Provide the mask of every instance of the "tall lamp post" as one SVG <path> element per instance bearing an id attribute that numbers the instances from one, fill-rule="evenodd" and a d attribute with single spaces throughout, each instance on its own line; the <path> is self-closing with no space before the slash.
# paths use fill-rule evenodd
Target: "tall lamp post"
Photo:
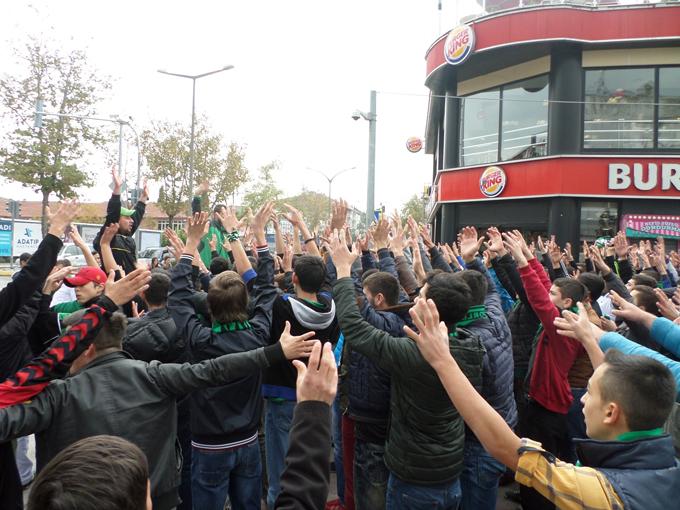
<path id="1" fill-rule="evenodd" d="M 375 90 L 370 90 L 370 112 L 364 112 L 356 109 L 351 115 L 354 120 L 361 118 L 369 122 L 369 141 L 368 164 L 367 199 L 366 224 L 367 229 L 371 225 L 374 211 L 375 175 L 375 156 L 376 134 L 376 123 L 377 119 L 376 108 L 376 98 L 377 94 Z"/>
<path id="2" fill-rule="evenodd" d="M 233 69 L 234 65 L 228 65 L 219 69 L 196 75 L 191 75 L 176 73 L 174 73 L 159 69 L 158 72 L 167 75 L 190 79 L 192 80 L 192 112 L 191 125 L 190 148 L 189 188 L 189 191 L 193 189 L 194 156 L 195 119 L 195 107 L 196 85 L 196 81 L 201 78 L 228 70 Z"/>
<path id="3" fill-rule="evenodd" d="M 332 213 L 332 202 L 331 195 L 332 183 L 335 178 L 344 173 L 351 170 L 354 170 L 356 167 L 347 168 L 339 171 L 330 177 L 323 172 L 308 167 L 308 170 L 311 170 L 323 176 L 328 182 L 328 197 L 329 219 Z"/>

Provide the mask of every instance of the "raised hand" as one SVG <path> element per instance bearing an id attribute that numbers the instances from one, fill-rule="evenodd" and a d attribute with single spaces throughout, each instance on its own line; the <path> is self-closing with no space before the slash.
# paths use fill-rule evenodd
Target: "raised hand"
<path id="1" fill-rule="evenodd" d="M 118 232 L 119 228 L 119 223 L 112 223 L 105 228 L 100 238 L 100 245 L 104 245 L 106 246 L 110 245 L 113 239 Z"/>
<path id="2" fill-rule="evenodd" d="M 331 237 L 331 254 L 334 265 L 336 266 L 338 278 L 350 276 L 351 266 L 358 257 L 358 253 L 349 250 L 345 237 L 335 229 Z"/>
<path id="3" fill-rule="evenodd" d="M 114 281 L 114 272 L 110 271 L 105 287 L 104 294 L 106 296 L 117 305 L 120 306 L 130 301 L 138 294 L 148 289 L 148 284 L 151 278 L 151 274 L 149 270 L 139 268 L 133 271 L 118 281 Z"/>
<path id="4" fill-rule="evenodd" d="M 423 358 L 436 370 L 441 366 L 452 358 L 450 351 L 448 330 L 445 324 L 439 320 L 439 315 L 436 306 L 432 300 L 424 300 L 419 298 L 409 312 L 418 333 L 409 327 L 404 325 L 404 330 L 407 336 L 415 342 Z"/>
<path id="5" fill-rule="evenodd" d="M 297 209 L 291 205 L 285 203 L 284 206 L 290 211 L 284 217 L 293 225 L 299 227 L 302 222 L 304 221 L 302 213 Z"/>
<path id="6" fill-rule="evenodd" d="M 64 278 L 68 277 L 76 271 L 76 268 L 68 266 L 58 270 L 53 270 L 47 277 L 43 286 L 42 293 L 47 295 L 51 295 L 58 290 L 61 286 L 63 282 Z"/>
<path id="7" fill-rule="evenodd" d="M 320 401 L 332 406 L 337 390 L 338 378 L 337 367 L 330 342 L 326 343 L 322 347 L 320 342 L 315 340 L 307 367 L 303 362 L 297 360 L 293 360 L 293 364 L 297 370 L 297 382 L 296 386 L 298 402 L 309 401 Z"/>
<path id="8" fill-rule="evenodd" d="M 139 201 L 143 203 L 144 203 L 148 202 L 150 195 L 148 185 L 148 180 L 144 178 L 142 193 L 140 194 Z"/>
<path id="9" fill-rule="evenodd" d="M 680 317 L 680 313 L 677 308 L 663 290 L 658 288 L 654 290 L 658 300 L 656 304 L 663 317 L 664 317 L 672 321 Z"/>
<path id="10" fill-rule="evenodd" d="M 484 240 L 484 237 L 478 237 L 477 231 L 475 227 L 464 227 L 459 234 L 460 244 L 460 252 L 461 256 L 466 263 L 472 262 L 478 253 L 481 246 Z"/>
<path id="11" fill-rule="evenodd" d="M 419 233 L 422 239 L 425 246 L 429 249 L 435 246 L 433 242 L 429 231 L 425 225 L 420 225 L 419 228 Z"/>
<path id="12" fill-rule="evenodd" d="M 216 234 L 213 233 L 210 240 L 209 241 L 209 245 L 211 252 L 212 252 L 216 251 L 217 247 L 217 238 Z"/>
<path id="13" fill-rule="evenodd" d="M 48 233 L 56 237 L 60 238 L 63 236 L 66 229 L 71 223 L 76 216 L 79 210 L 79 203 L 75 200 L 67 200 L 62 203 L 56 213 L 51 215 Z"/>
<path id="14" fill-rule="evenodd" d="M 489 239 L 487 244 L 488 250 L 492 252 L 495 256 L 499 256 L 501 257 L 506 254 L 506 252 L 501 234 L 496 227 L 490 227 L 487 231 L 487 235 Z"/>
<path id="15" fill-rule="evenodd" d="M 285 272 L 292 272 L 293 268 L 293 261 L 294 251 L 292 245 L 287 244 L 285 247 L 284 255 L 282 263 L 282 267 Z"/>
<path id="16" fill-rule="evenodd" d="M 614 291 L 610 291 L 611 302 L 619 309 L 612 310 L 614 315 L 626 321 L 639 322 L 643 322 L 648 314 L 652 316 L 635 305 L 627 301 Z"/>
<path id="17" fill-rule="evenodd" d="M 166 238 L 170 244 L 173 252 L 173 257 L 178 260 L 184 250 L 184 243 L 174 230 L 167 228 L 164 231 Z"/>
<path id="18" fill-rule="evenodd" d="M 388 238 L 389 226 L 389 222 L 382 217 L 376 224 L 372 232 L 372 236 L 375 243 L 376 250 L 387 248 L 389 240 Z"/>
<path id="19" fill-rule="evenodd" d="M 629 247 L 625 233 L 620 230 L 616 235 L 613 240 L 613 244 L 616 256 L 620 260 L 628 258 Z"/>
<path id="20" fill-rule="evenodd" d="M 299 336 L 294 336 L 290 334 L 291 325 L 287 320 L 284 329 L 279 341 L 280 341 L 285 357 L 290 360 L 309 357 L 312 351 L 313 346 L 318 342 L 312 338 L 314 338 L 315 332 L 311 331 Z"/>
<path id="21" fill-rule="evenodd" d="M 262 246 L 267 244 L 265 233 L 266 224 L 269 222 L 274 210 L 274 203 L 270 201 L 263 204 L 251 220 L 251 230 L 255 239 L 255 241 L 258 246 Z"/>
<path id="22" fill-rule="evenodd" d="M 348 206 L 346 201 L 339 199 L 333 203 L 331 220 L 330 225 L 331 230 L 339 229 L 343 228 L 346 222 L 347 218 Z"/>
<path id="23" fill-rule="evenodd" d="M 511 254 L 517 263 L 519 267 L 525 267 L 528 263 L 526 257 L 523 250 L 523 244 L 520 236 L 518 236 L 516 232 L 506 232 L 502 234 L 504 240 L 504 244 L 506 248 Z"/>
<path id="24" fill-rule="evenodd" d="M 207 231 L 209 220 L 207 211 L 200 213 L 196 213 L 187 220 L 187 239 L 184 251 L 185 254 L 193 255 L 201 240 Z"/>
<path id="25" fill-rule="evenodd" d="M 79 233 L 77 229 L 75 227 L 70 230 L 69 235 L 73 243 L 79 248 L 85 246 L 85 243 Z"/>
<path id="26" fill-rule="evenodd" d="M 114 187 L 113 192 L 114 195 L 120 195 L 123 182 L 122 177 L 118 172 L 116 167 L 114 164 L 111 169 L 113 186 Z"/>
<path id="27" fill-rule="evenodd" d="M 205 180 L 200 183 L 200 185 L 195 189 L 194 194 L 196 196 L 201 196 L 207 194 L 209 190 L 209 184 L 208 180 Z"/>
<path id="28" fill-rule="evenodd" d="M 227 207 L 220 213 L 216 213 L 217 216 L 225 230 L 229 233 L 233 232 L 238 230 L 239 226 L 239 222 L 236 216 L 234 209 L 231 207 Z"/>
<path id="29" fill-rule="evenodd" d="M 577 303 L 579 314 L 566 310 L 562 312 L 562 317 L 555 318 L 554 323 L 557 329 L 558 334 L 566 337 L 575 339 L 581 342 L 591 341 L 594 339 L 593 330 L 594 325 L 590 321 L 586 310 L 582 303 Z"/>
<path id="30" fill-rule="evenodd" d="M 139 306 L 137 302 L 132 300 L 131 305 L 132 318 L 141 318 L 147 313 L 144 311 L 139 312 Z"/>

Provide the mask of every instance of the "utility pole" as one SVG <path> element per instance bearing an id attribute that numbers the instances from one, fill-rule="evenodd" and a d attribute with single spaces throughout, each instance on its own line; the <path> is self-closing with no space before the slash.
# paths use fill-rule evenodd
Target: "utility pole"
<path id="1" fill-rule="evenodd" d="M 366 224 L 367 228 L 371 225 L 374 213 L 375 178 L 376 135 L 376 123 L 377 119 L 376 110 L 376 98 L 377 94 L 375 90 L 371 90 L 370 95 L 370 110 L 368 114 L 369 130 L 368 174 L 367 193 L 367 215 Z"/>

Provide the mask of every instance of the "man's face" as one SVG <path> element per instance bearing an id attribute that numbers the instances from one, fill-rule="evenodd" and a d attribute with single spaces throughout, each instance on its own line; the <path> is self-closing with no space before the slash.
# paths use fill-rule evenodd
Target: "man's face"
<path id="1" fill-rule="evenodd" d="M 129 235 L 131 233 L 134 222 L 133 217 L 125 216 L 120 216 L 119 223 L 119 234 L 125 235 Z"/>
<path id="2" fill-rule="evenodd" d="M 382 310 L 386 307 L 384 297 L 382 293 L 380 293 L 373 295 L 367 287 L 363 287 L 363 292 L 368 302 L 374 309 L 378 310 Z"/>
<path id="3" fill-rule="evenodd" d="M 224 214 L 226 210 L 226 207 L 222 207 L 213 213 L 213 219 L 219 221 L 218 213 L 219 214 Z"/>
<path id="4" fill-rule="evenodd" d="M 561 310 L 569 309 L 572 306 L 571 299 L 567 298 L 567 299 L 563 298 L 560 288 L 554 285 L 552 285 L 549 293 L 550 299 L 553 304 L 554 305 Z"/>
<path id="5" fill-rule="evenodd" d="M 78 302 L 82 305 L 95 298 L 101 295 L 104 290 L 104 286 L 96 284 L 93 282 L 89 282 L 84 285 L 75 287 L 76 298 Z"/>
<path id="6" fill-rule="evenodd" d="M 635 282 L 632 278 L 625 284 L 627 289 L 631 292 L 635 287 Z"/>
<path id="7" fill-rule="evenodd" d="M 605 440 L 612 439 L 612 431 L 608 424 L 611 413 L 610 403 L 603 400 L 601 395 L 600 384 L 602 377 L 606 370 L 607 365 L 603 363 L 595 370 L 588 383 L 587 390 L 581 399 L 586 427 L 587 437 L 598 440 Z"/>

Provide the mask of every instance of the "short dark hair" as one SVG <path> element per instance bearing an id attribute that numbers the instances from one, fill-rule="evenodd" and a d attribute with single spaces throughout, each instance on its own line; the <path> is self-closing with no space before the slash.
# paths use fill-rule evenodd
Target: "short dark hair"
<path id="1" fill-rule="evenodd" d="M 66 259 L 59 259 L 58 261 L 57 259 L 55 266 L 61 266 L 62 268 L 71 266 L 71 264 L 70 260 Z"/>
<path id="2" fill-rule="evenodd" d="M 572 278 L 565 277 L 554 280 L 553 284 L 560 289 L 563 299 L 570 298 L 572 301 L 572 305 L 575 306 L 577 302 L 582 302 L 587 292 L 586 288 L 579 280 Z"/>
<path id="3" fill-rule="evenodd" d="M 655 282 L 654 286 L 656 286 L 657 282 L 661 282 L 661 276 L 659 272 L 655 269 L 652 268 L 642 269 L 641 274 L 646 275 L 652 278 Z"/>
<path id="4" fill-rule="evenodd" d="M 146 508 L 149 471 L 146 457 L 139 447 L 120 437 L 100 435 L 79 440 L 58 453 L 37 475 L 28 498 L 27 510 L 142 510 Z"/>
<path id="5" fill-rule="evenodd" d="M 369 290 L 374 295 L 382 293 L 388 306 L 395 306 L 399 301 L 399 282 L 394 276 L 386 272 L 376 271 L 363 280 L 363 286 Z"/>
<path id="6" fill-rule="evenodd" d="M 19 259 L 20 262 L 26 262 L 30 259 L 32 255 L 29 253 L 25 252 L 20 254 Z"/>
<path id="7" fill-rule="evenodd" d="M 211 274 L 216 275 L 221 273 L 230 269 L 229 261 L 223 257 L 216 257 L 211 260 L 209 269 Z"/>
<path id="8" fill-rule="evenodd" d="M 447 326 L 452 327 L 464 318 L 471 304 L 472 298 L 471 290 L 465 281 L 461 277 L 456 277 L 453 273 L 441 272 L 432 272 L 427 275 L 426 287 L 426 298 L 433 300 L 438 310 L 441 320 L 445 322 Z"/>
<path id="9" fill-rule="evenodd" d="M 640 273 L 632 276 L 631 278 L 634 282 L 636 286 L 645 286 L 653 288 L 657 288 L 657 281 L 653 277 L 646 273 Z"/>
<path id="10" fill-rule="evenodd" d="M 605 281 L 603 277 L 599 275 L 594 273 L 587 272 L 582 274 L 576 279 L 585 286 L 592 300 L 592 301 L 596 301 L 602 294 L 604 290 L 605 286 Z"/>
<path id="11" fill-rule="evenodd" d="M 488 289 L 488 282 L 486 276 L 475 270 L 464 270 L 454 274 L 459 278 L 462 278 L 469 287 L 471 291 L 471 301 L 470 306 L 475 306 L 484 304 Z"/>
<path id="12" fill-rule="evenodd" d="M 362 281 L 362 283 L 370 276 L 380 271 L 376 268 L 370 268 L 363 272 L 362 277 L 361 275 Z"/>
<path id="13" fill-rule="evenodd" d="M 170 286 L 170 279 L 166 274 L 159 272 L 152 272 L 148 289 L 144 291 L 144 298 L 149 305 L 156 306 L 164 305 L 167 301 L 167 298 Z"/>
<path id="14" fill-rule="evenodd" d="M 648 312 L 657 316 L 662 316 L 657 305 L 658 299 L 654 291 L 654 289 L 645 285 L 636 285 L 631 294 L 634 293 L 633 298 L 636 305 Z"/>
<path id="15" fill-rule="evenodd" d="M 297 258 L 294 262 L 293 270 L 298 280 L 301 289 L 306 292 L 315 293 L 319 292 L 326 278 L 326 267 L 321 258 L 316 256 L 308 255 L 304 255 Z"/>
<path id="16" fill-rule="evenodd" d="M 93 342 L 98 351 L 113 348 L 117 348 L 122 349 L 122 342 L 127 326 L 127 317 L 122 313 L 118 312 L 114 312 L 109 318 L 104 320 L 100 330 Z M 87 312 L 87 308 L 75 312 L 67 316 L 62 322 L 64 326 L 72 326 L 80 321 Z"/>
<path id="17" fill-rule="evenodd" d="M 207 301 L 209 310 L 213 320 L 222 324 L 239 321 L 244 321 L 248 319 L 248 308 L 249 296 L 247 288 L 239 274 L 233 271 L 224 271 L 211 279 L 207 295 Z"/>
<path id="18" fill-rule="evenodd" d="M 218 213 L 224 208 L 226 208 L 226 205 L 221 203 L 217 203 L 213 208 L 213 213 Z"/>
<path id="19" fill-rule="evenodd" d="M 615 349 L 609 349 L 605 355 L 604 361 L 606 369 L 599 383 L 602 400 L 616 402 L 621 408 L 625 416 L 630 431 L 643 431 L 662 427 L 670 414 L 677 395 L 677 389 L 675 380 L 670 371 L 660 362 L 646 356 L 626 355 Z"/>

